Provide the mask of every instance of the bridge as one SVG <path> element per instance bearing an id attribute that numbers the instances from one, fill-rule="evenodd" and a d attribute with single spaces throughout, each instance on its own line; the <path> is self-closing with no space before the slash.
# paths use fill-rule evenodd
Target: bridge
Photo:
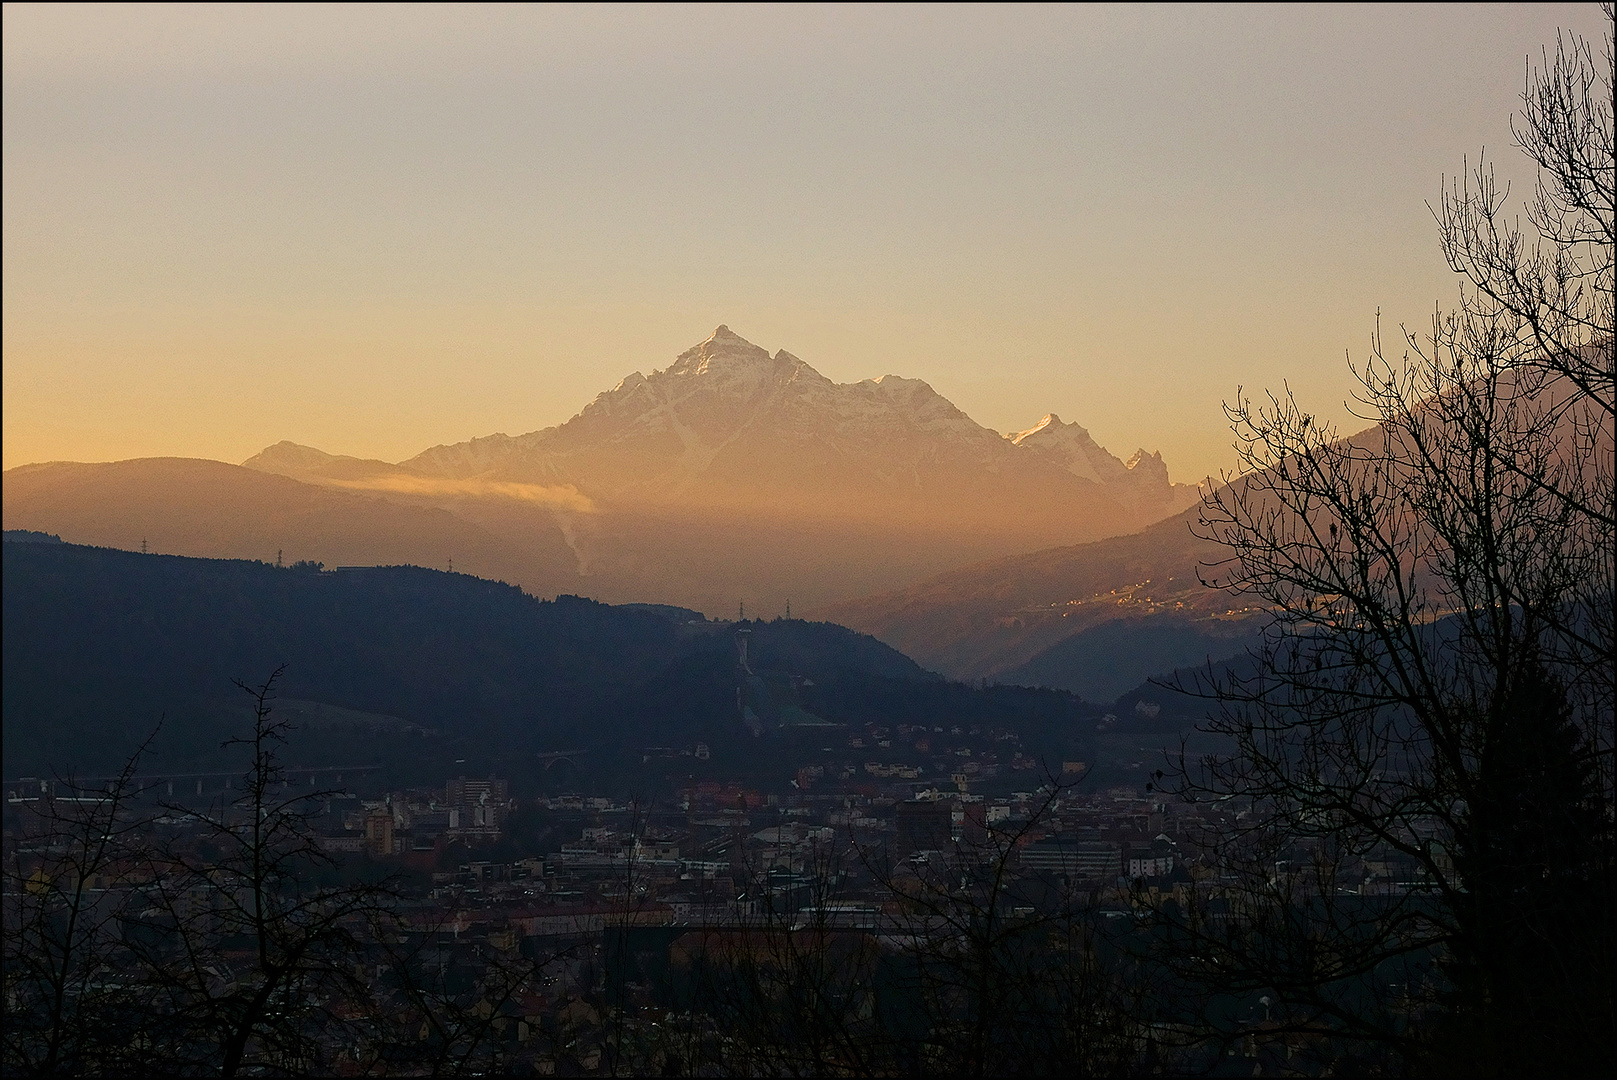
<path id="1" fill-rule="evenodd" d="M 80 776 L 24 777 L 3 781 L 7 802 L 29 801 L 44 794 L 56 797 L 60 788 L 75 793 L 102 792 L 121 778 L 117 774 Z M 245 781 L 247 774 L 245 768 L 227 771 L 189 772 L 162 772 L 129 776 L 127 794 L 140 795 L 159 787 L 166 787 L 168 795 L 176 794 L 174 785 L 177 781 L 184 787 L 196 783 L 195 794 L 231 789 L 226 785 Z M 312 788 L 323 774 L 339 784 L 344 774 L 356 775 L 379 770 L 381 765 L 338 765 L 309 767 L 288 766 L 279 770 L 284 781 L 297 782 L 306 777 Z"/>

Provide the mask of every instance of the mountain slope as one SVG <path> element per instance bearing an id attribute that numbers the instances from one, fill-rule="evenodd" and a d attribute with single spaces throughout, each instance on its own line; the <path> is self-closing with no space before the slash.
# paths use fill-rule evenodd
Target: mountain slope
<path id="1" fill-rule="evenodd" d="M 1199 506 L 1133 534 L 965 566 L 897 591 L 827 606 L 820 614 L 883 640 L 930 667 L 956 678 L 1003 677 L 1009 680 L 1053 675 L 1042 667 L 1031 673 L 1023 667 L 1053 646 L 1083 631 L 1116 620 L 1194 626 L 1212 638 L 1238 637 L 1248 632 L 1243 623 L 1257 612 L 1232 608 L 1229 596 L 1200 585 L 1197 567 L 1218 557 L 1219 549 L 1191 532 Z"/>
<path id="2" fill-rule="evenodd" d="M 416 563 L 447 565 L 451 559 L 464 571 L 519 583 L 541 595 L 576 588 L 573 557 L 553 522 L 514 540 L 494 534 L 439 507 L 402 505 L 371 495 L 335 490 L 251 469 L 201 459 L 157 458 L 110 463 L 53 463 L 18 467 L 4 473 L 4 528 L 54 532 L 70 543 L 159 551 L 176 554 L 247 559 L 322 562 L 329 566 Z"/>
<path id="3" fill-rule="evenodd" d="M 1185 651 L 1205 646 L 1216 661 L 1219 642 L 1229 642 L 1229 657 L 1240 652 L 1239 639 L 1250 638 L 1266 615 L 1236 595 L 1202 586 L 1197 575 L 1231 557 L 1230 550 L 1194 535 L 1201 507 L 1197 505 L 1136 533 L 969 565 L 904 588 L 826 606 L 825 617 L 868 632 L 941 672 L 960 678 L 989 677 L 1054 686 L 1110 693 L 1127 674 L 1161 674 L 1185 662 Z M 1106 670 L 1117 644 L 1085 632 L 1119 618 L 1127 625 L 1114 629 L 1114 637 L 1158 642 L 1160 667 Z M 1399 442 L 1380 424 L 1332 441 L 1378 460 L 1399 453 Z M 1017 437 L 1024 442 L 1040 441 L 1073 457 L 1085 451 L 1081 432 L 1035 430 Z M 1570 409 L 1559 414 L 1557 440 L 1562 453 L 1582 444 L 1576 434 L 1588 418 Z M 1250 486 L 1251 496 L 1277 513 L 1286 513 L 1279 499 L 1267 494 L 1259 473 L 1232 482 Z M 1427 405 L 1415 410 L 1421 423 L 1443 424 L 1443 414 Z M 1424 560 L 1415 577 L 1423 588 L 1433 583 Z"/>
<path id="4" fill-rule="evenodd" d="M 1019 685 L 1052 687 L 1072 691 L 1092 702 L 1109 703 L 1148 680 L 1181 668 L 1193 668 L 1238 656 L 1257 642 L 1253 625 L 1232 620 L 1195 619 L 1177 612 L 1129 619 L 1114 619 L 1067 637 L 1018 665 L 995 675 L 997 681 Z"/>

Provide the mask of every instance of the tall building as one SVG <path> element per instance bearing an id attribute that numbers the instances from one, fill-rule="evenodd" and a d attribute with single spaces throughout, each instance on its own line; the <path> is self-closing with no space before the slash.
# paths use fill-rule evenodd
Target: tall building
<path id="1" fill-rule="evenodd" d="M 1069 877 L 1109 881 L 1121 875 L 1123 868 L 1121 845 L 1106 842 L 1076 841 L 1049 838 L 1029 845 L 1020 851 L 1020 865 L 1027 870 L 1057 873 Z"/>
<path id="2" fill-rule="evenodd" d="M 394 818 L 391 808 L 379 808 L 368 813 L 365 818 L 365 845 L 373 855 L 388 856 L 395 853 L 394 831 Z"/>
<path id="3" fill-rule="evenodd" d="M 448 781 L 445 800 L 453 814 L 451 819 L 458 831 L 496 833 L 502 825 L 509 801 L 508 781 L 499 778 L 473 779 L 462 777 Z"/>

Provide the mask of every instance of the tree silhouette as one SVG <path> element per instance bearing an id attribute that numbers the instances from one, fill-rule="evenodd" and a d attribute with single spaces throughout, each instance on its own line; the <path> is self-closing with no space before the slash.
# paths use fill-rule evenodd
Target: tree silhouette
<path id="1" fill-rule="evenodd" d="M 1199 533 L 1223 546 L 1225 557 L 1203 568 L 1206 583 L 1256 598 L 1274 618 L 1250 663 L 1179 684 L 1215 701 L 1208 727 L 1233 739 L 1234 754 L 1181 763 L 1179 786 L 1191 798 L 1230 798 L 1250 807 L 1239 830 L 1205 840 L 1222 861 L 1221 917 L 1169 919 L 1185 946 L 1168 959 L 1185 977 L 1272 994 L 1266 1032 L 1299 1032 L 1326 1058 L 1374 1053 L 1465 1073 L 1594 1072 L 1610 1065 L 1617 1020 L 1610 893 L 1613 882 L 1613 610 L 1617 587 L 1614 434 L 1612 46 L 1598 64 L 1589 42 L 1572 35 L 1529 76 L 1516 137 L 1541 177 L 1528 213 L 1533 239 L 1509 222 L 1489 168 L 1447 189 L 1435 212 L 1445 257 L 1466 279 L 1459 304 L 1392 356 L 1377 330 L 1368 360 L 1357 367 L 1359 415 L 1375 426 L 1349 439 L 1318 420 L 1288 392 L 1228 405 L 1243 469 L 1205 500 Z M 1401 866 L 1403 884 L 1384 888 L 1370 874 Z"/>

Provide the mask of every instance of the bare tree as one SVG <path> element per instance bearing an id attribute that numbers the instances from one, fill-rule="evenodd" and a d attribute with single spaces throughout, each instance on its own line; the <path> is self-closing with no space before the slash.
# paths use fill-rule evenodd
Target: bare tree
<path id="1" fill-rule="evenodd" d="M 1563 34 L 1552 57 L 1546 50 L 1538 67 L 1528 66 L 1521 111 L 1511 124 L 1517 146 L 1537 170 L 1535 188 L 1525 208 L 1526 226 L 1515 218 L 1490 166 L 1483 160 L 1470 176 L 1447 186 L 1434 210 L 1443 256 L 1463 282 L 1458 306 L 1435 326 L 1434 346 L 1456 356 L 1484 358 L 1482 376 L 1504 373 L 1511 381 L 1511 395 L 1547 415 L 1533 419 L 1555 428 L 1554 466 L 1535 469 L 1534 447 L 1506 443 L 1481 447 L 1493 464 L 1566 505 L 1566 528 L 1598 538 L 1583 551 L 1577 571 L 1590 575 L 1574 601 L 1546 615 L 1557 622 L 1556 660 L 1592 671 L 1584 690 L 1598 694 L 1608 717 L 1617 694 L 1617 667 L 1612 662 L 1617 633 L 1612 614 L 1617 607 L 1617 556 L 1607 539 L 1617 528 L 1617 348 L 1614 344 L 1617 242 L 1617 149 L 1614 145 L 1613 99 L 1614 44 L 1609 28 L 1601 58 L 1588 38 Z M 1602 783 L 1612 786 L 1610 730 L 1602 734 Z M 1609 26 L 1617 12 L 1607 3 L 1602 7 Z"/>
<path id="2" fill-rule="evenodd" d="M 7 1072 L 42 1075 L 116 1069 L 129 1066 L 128 990 L 117 961 L 117 896 L 132 876 L 126 848 L 143 824 L 130 813 L 129 803 L 138 790 L 135 774 L 152 737 L 148 738 L 105 787 L 78 783 L 69 778 L 41 782 L 39 791 L 26 793 L 19 801 L 18 838 L 6 868 L 4 894 L 4 956 L 0 979 L 5 1001 L 4 1066 Z"/>
<path id="3" fill-rule="evenodd" d="M 503 1069 L 520 1033 L 512 1004 L 566 953 L 536 957 L 477 944 L 453 981 L 433 951 L 464 912 L 451 898 L 413 922 L 392 878 L 351 880 L 320 845 L 311 819 L 329 792 L 293 789 L 278 757 L 289 726 L 273 711 L 279 669 L 260 685 L 242 686 L 253 706 L 249 734 L 224 744 L 249 751 L 238 792 L 203 808 L 158 801 L 138 773 L 145 745 L 106 783 L 47 782 L 10 809 L 4 900 L 4 1067 L 8 1074 L 328 1074 L 339 1068 L 452 1074 Z"/>
<path id="4" fill-rule="evenodd" d="M 392 1002 L 374 1010 L 369 1021 L 382 1036 L 364 1045 L 354 1059 L 363 1065 L 383 1070 L 390 1065 L 433 1076 L 497 1073 L 510 1068 L 512 1044 L 523 1042 L 527 1054 L 546 1044 L 548 1033 L 512 1011 L 520 996 L 543 985 L 549 972 L 584 948 L 580 946 L 528 955 L 520 947 L 520 940 L 512 933 L 509 949 L 498 949 L 487 943 L 460 945 L 455 927 L 470 913 L 461 896 L 441 897 L 428 922 L 400 924 L 398 933 L 380 939 L 372 955 Z M 457 960 L 462 962 L 464 979 L 457 978 Z"/>
<path id="5" fill-rule="evenodd" d="M 925 862 L 892 862 L 875 852 L 864 851 L 864 862 L 882 886 L 901 903 L 905 915 L 889 932 L 903 942 L 903 978 L 896 982 L 922 1025 L 912 1057 L 925 1070 L 971 1075 L 1115 1075 L 1131 1072 L 1144 1046 L 1145 983 L 1126 967 L 1126 955 L 1115 947 L 1098 911 L 1101 891 L 1115 889 L 1115 880 L 1086 883 L 1070 873 L 1056 877 L 1028 872 L 1020 863 L 1025 844 L 1043 833 L 1062 802 L 1080 782 L 1049 773 L 1039 799 L 1022 820 L 991 823 L 985 819 L 968 822 L 946 851 L 931 853 Z"/>
<path id="6" fill-rule="evenodd" d="M 141 907 L 122 944 L 140 973 L 155 1021 L 148 1040 L 165 1061 L 230 1076 L 247 1065 L 282 1072 L 320 1072 L 329 1049 L 346 1041 L 333 1032 L 343 1018 L 365 1010 L 336 1008 L 339 1003 L 369 1003 L 375 986 L 361 966 L 367 943 L 394 921 L 394 893 L 386 882 L 318 885 L 318 870 L 331 865 L 331 857 L 320 847 L 309 820 L 324 793 L 293 790 L 277 756 L 288 726 L 274 715 L 275 688 L 284 670 L 278 668 L 262 685 L 240 687 L 253 701 L 251 733 L 224 745 L 246 747 L 251 755 L 240 796 L 202 811 L 175 805 L 163 807 L 169 817 L 189 826 L 185 840 L 166 839 L 141 850 L 145 882 L 136 895 Z"/>
<path id="7" fill-rule="evenodd" d="M 815 843 L 800 873 L 775 874 L 771 866 L 744 860 L 740 863 L 746 898 L 729 917 L 692 930 L 674 942 L 670 992 L 681 1008 L 676 1023 L 665 1029 L 654 1053 L 666 1065 L 672 1061 L 689 1070 L 741 1075 L 882 1075 L 891 1072 L 892 1054 L 875 1011 L 873 982 L 880 958 L 874 939 L 862 929 L 840 924 L 836 913 L 845 878 L 844 854 L 830 844 Z"/>
<path id="8" fill-rule="evenodd" d="M 1541 172 L 1526 231 L 1510 223 L 1489 169 L 1446 191 L 1436 212 L 1444 254 L 1467 281 L 1458 306 L 1392 356 L 1375 335 L 1369 360 L 1356 369 L 1366 433 L 1346 439 L 1286 394 L 1229 405 L 1243 470 L 1205 500 L 1200 533 L 1225 547 L 1225 560 L 1206 567 L 1205 582 L 1254 597 L 1274 615 L 1267 637 L 1246 666 L 1208 674 L 1191 689 L 1218 701 L 1209 727 L 1234 739 L 1235 754 L 1182 765 L 1181 787 L 1189 797 L 1241 799 L 1251 806 L 1243 828 L 1209 840 L 1224 870 L 1219 917 L 1176 918 L 1170 964 L 1184 976 L 1275 995 L 1284 1027 L 1326 1058 L 1382 1053 L 1387 1061 L 1461 1062 L 1457 1071 L 1597 1071 L 1611 1063 L 1616 1013 L 1612 914 L 1614 602 L 1617 592 L 1614 449 L 1612 45 L 1599 65 L 1588 41 L 1571 35 L 1529 76 L 1516 139 Z M 1368 875 L 1400 866 L 1403 883 L 1382 887 Z"/>

